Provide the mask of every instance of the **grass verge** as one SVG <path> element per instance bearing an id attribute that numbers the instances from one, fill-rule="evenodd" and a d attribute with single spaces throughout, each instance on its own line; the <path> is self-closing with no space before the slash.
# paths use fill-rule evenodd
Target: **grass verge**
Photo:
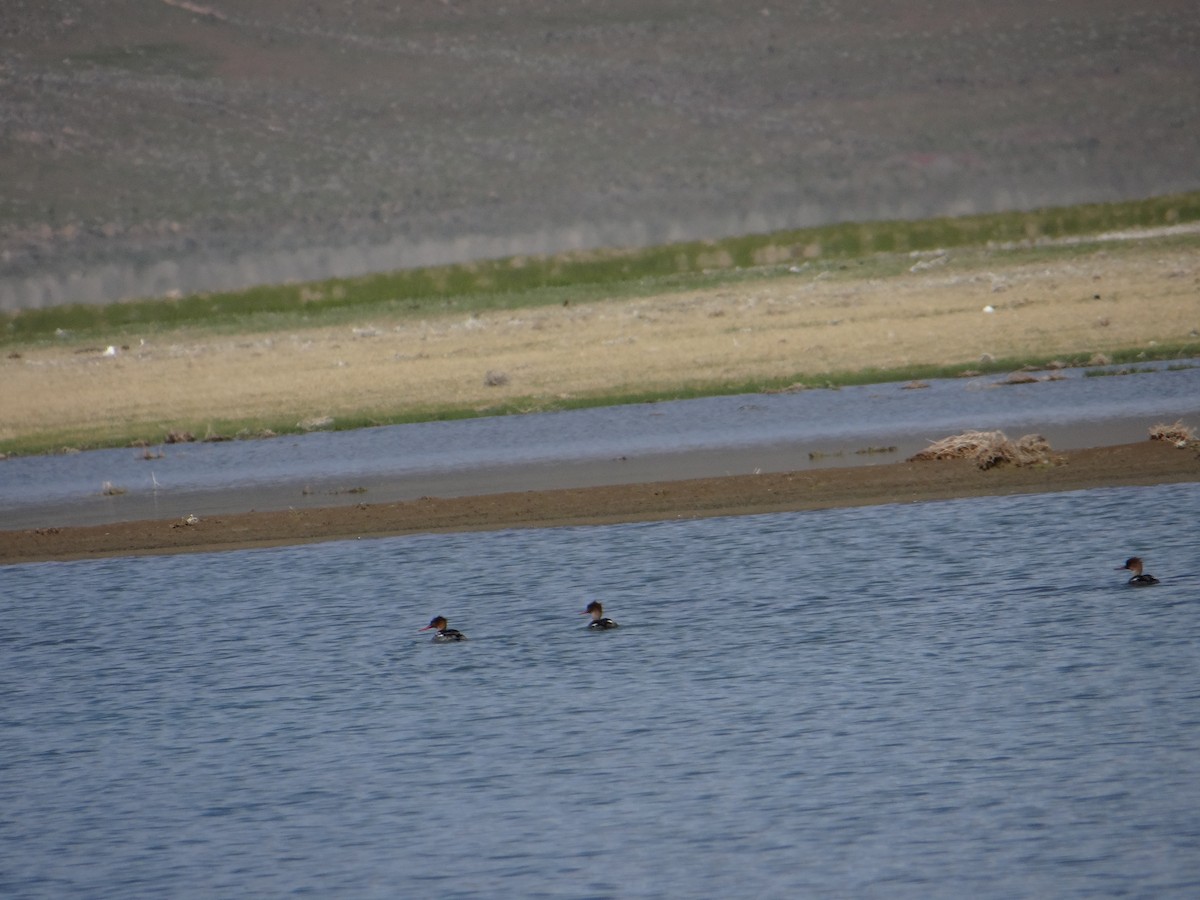
<path id="1" fill-rule="evenodd" d="M 437 281 L 431 271 L 229 294 L 204 314 L 205 297 L 44 311 L 7 334 L 8 351 L 0 361 L 6 392 L 0 395 L 0 454 L 17 455 L 168 442 L 171 433 L 215 440 L 673 400 L 700 397 L 954 377 L 969 368 L 984 376 L 1057 362 L 1068 367 L 1094 364 L 1099 356 L 1133 374 L 1144 361 L 1200 357 L 1200 324 L 1194 286 L 1200 270 L 1200 235 L 1191 229 L 1135 240 L 1101 242 L 1092 232 L 1061 242 L 989 242 L 919 253 L 873 250 L 865 255 L 828 256 L 775 235 L 714 244 L 791 248 L 794 260 L 739 267 L 732 252 L 718 266 L 619 279 L 610 268 L 581 269 L 583 280 L 501 291 L 450 279 L 458 293 L 384 299 L 357 293 L 355 285 L 418 277 Z M 1101 231 L 1187 220 L 1196 207 L 1159 201 L 1091 208 L 1088 217 L 1046 212 L 1025 233 L 1088 222 Z M 1000 219 L 988 234 L 1008 233 L 1016 215 L 955 220 L 957 236 L 985 231 L 982 219 Z M 453 269 L 570 265 L 572 258 L 534 261 L 507 260 Z M 253 298 L 294 294 L 292 308 L 273 310 Z M 601 254 L 615 264 L 626 256 L 662 257 L 662 249 Z M 928 223 L 891 223 L 910 235 L 932 233 Z M 181 308 L 195 319 L 174 323 Z"/>
<path id="2" fill-rule="evenodd" d="M 313 428 L 300 425 L 295 415 L 272 418 L 256 417 L 173 421 L 169 432 L 156 425 L 117 422 L 100 427 L 53 430 L 0 441 L 0 457 L 63 453 L 130 446 L 151 449 L 172 441 L 166 435 L 187 435 L 182 439 L 203 442 L 269 438 L 317 430 L 348 431 L 363 428 L 497 416 L 555 412 L 611 406 L 675 401 L 717 396 L 809 390 L 833 390 L 858 385 L 919 382 L 930 379 L 962 377 L 967 368 L 962 365 L 923 364 L 894 368 L 864 368 L 851 371 L 831 371 L 737 381 L 691 381 L 660 390 L 607 390 L 561 398 L 526 396 L 482 406 L 475 404 L 444 404 L 410 407 L 398 413 L 380 410 L 344 410 L 326 424 Z M 1139 362 L 1200 358 L 1200 340 L 1176 345 L 1161 345 L 1150 352 L 1136 347 L 1107 354 L 1110 364 L 1127 368 L 1090 371 L 1085 376 L 1118 376 L 1151 371 Z M 1071 354 L 1052 358 L 1012 357 L 971 365 L 969 372 L 976 377 L 1028 370 L 1095 365 L 1097 360 L 1087 354 Z"/>
<path id="3" fill-rule="evenodd" d="M 758 278 L 772 266 L 785 270 L 800 262 L 834 267 L 852 261 L 861 266 L 877 256 L 898 267 L 909 253 L 968 247 L 1035 246 L 1039 240 L 1081 237 L 1128 229 L 1157 227 L 1200 221 L 1200 191 L 1127 202 L 912 221 L 848 223 L 709 241 L 695 241 L 648 248 L 587 251 L 544 257 L 517 257 L 299 284 L 266 285 L 239 291 L 137 300 L 103 305 L 67 305 L 0 315 L 0 346 L 50 339 L 63 333 L 87 337 L 193 326 L 263 330 L 319 325 L 338 320 L 340 314 L 374 311 L 419 317 L 448 312 L 475 312 L 590 300 L 601 294 L 620 298 L 651 291 L 684 290 L 754 270 Z"/>

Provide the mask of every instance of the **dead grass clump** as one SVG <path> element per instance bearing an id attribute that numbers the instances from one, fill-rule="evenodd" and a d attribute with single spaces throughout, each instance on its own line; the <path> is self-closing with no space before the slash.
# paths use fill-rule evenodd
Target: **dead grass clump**
<path id="1" fill-rule="evenodd" d="M 1051 462 L 1051 447 L 1044 437 L 1034 434 L 1026 435 L 1013 442 L 1001 431 L 968 431 L 933 443 L 927 448 L 911 457 L 909 461 L 960 459 L 971 459 L 983 470 L 1004 464 L 1023 466 Z"/>
<path id="2" fill-rule="evenodd" d="M 1158 424 L 1150 428 L 1149 432 L 1151 440 L 1155 440 L 1169 442 L 1178 447 L 1185 447 L 1196 440 L 1194 430 L 1179 420 L 1172 425 Z"/>
<path id="3" fill-rule="evenodd" d="M 1012 372 L 999 382 L 1000 385 L 1015 385 L 1030 384 L 1042 382 L 1064 380 L 1064 376 L 1055 372 L 1046 375 L 1038 376 L 1031 374 L 1031 370 L 1026 369 L 1015 372 Z"/>
<path id="4" fill-rule="evenodd" d="M 1026 372 L 1012 372 L 999 383 L 1008 385 L 1027 384 L 1035 383 L 1039 380 L 1034 376 Z"/>
<path id="5" fill-rule="evenodd" d="M 795 382 L 787 386 L 778 388 L 771 388 L 765 389 L 761 392 L 768 394 L 784 394 L 797 393 L 812 389 L 812 386 L 801 382 Z"/>

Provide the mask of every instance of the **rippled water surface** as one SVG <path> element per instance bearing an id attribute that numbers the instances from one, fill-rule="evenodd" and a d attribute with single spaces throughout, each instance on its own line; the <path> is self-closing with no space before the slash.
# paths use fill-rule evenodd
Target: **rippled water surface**
<path id="1" fill-rule="evenodd" d="M 284 896 L 399 897 L 1196 896 L 1200 889 L 1200 492 L 1198 484 L 649 524 L 414 537 L 215 554 L 24 565 L 0 569 L 0 668 L 4 697 L 0 749 L 0 893 L 14 897 Z M 418 629 L 439 612 L 471 637 L 465 644 L 433 645 Z M 1162 585 L 1129 589 L 1115 566 L 1141 552 Z M 621 628 L 589 633 L 577 610 L 599 597 Z"/>

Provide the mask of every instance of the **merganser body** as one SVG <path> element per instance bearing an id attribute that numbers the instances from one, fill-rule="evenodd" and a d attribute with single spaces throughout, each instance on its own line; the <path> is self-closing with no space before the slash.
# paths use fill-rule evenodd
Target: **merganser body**
<path id="1" fill-rule="evenodd" d="M 449 628 L 446 618 L 442 616 L 435 616 L 428 625 L 419 631 L 426 631 L 432 629 L 437 630 L 432 639 L 434 643 L 442 643 L 463 641 L 467 639 L 463 633 L 455 629 Z"/>
<path id="2" fill-rule="evenodd" d="M 1134 573 L 1129 579 L 1127 584 L 1134 586 L 1145 586 L 1158 584 L 1159 580 L 1152 575 L 1143 572 L 1143 560 L 1139 557 L 1130 557 L 1123 565 L 1117 568 L 1118 571 L 1127 570 Z"/>
<path id="3" fill-rule="evenodd" d="M 618 623 L 611 619 L 603 616 L 603 608 L 601 603 L 597 601 L 592 601 L 587 606 L 580 614 L 585 615 L 590 615 L 592 620 L 587 627 L 590 629 L 610 629 L 618 627 Z"/>

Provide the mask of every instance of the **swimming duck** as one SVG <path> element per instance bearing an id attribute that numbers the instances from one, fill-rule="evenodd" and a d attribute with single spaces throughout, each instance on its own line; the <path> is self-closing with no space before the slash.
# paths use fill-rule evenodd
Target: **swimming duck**
<path id="1" fill-rule="evenodd" d="M 597 601 L 592 601 L 587 606 L 580 614 L 591 616 L 592 620 L 587 627 L 591 629 L 609 629 L 618 627 L 618 623 L 611 619 L 603 616 L 603 608 L 601 603 Z"/>
<path id="2" fill-rule="evenodd" d="M 1130 557 L 1123 565 L 1117 568 L 1118 571 L 1124 570 L 1128 570 L 1134 573 L 1132 577 L 1128 580 L 1127 584 L 1135 586 L 1145 586 L 1158 584 L 1159 580 L 1152 575 L 1143 572 L 1143 560 L 1139 557 Z"/>
<path id="3" fill-rule="evenodd" d="M 467 639 L 463 633 L 455 629 L 449 628 L 446 618 L 442 616 L 435 616 L 428 625 L 419 630 L 424 631 L 436 628 L 436 632 L 432 640 L 436 643 L 441 643 L 462 641 Z"/>

